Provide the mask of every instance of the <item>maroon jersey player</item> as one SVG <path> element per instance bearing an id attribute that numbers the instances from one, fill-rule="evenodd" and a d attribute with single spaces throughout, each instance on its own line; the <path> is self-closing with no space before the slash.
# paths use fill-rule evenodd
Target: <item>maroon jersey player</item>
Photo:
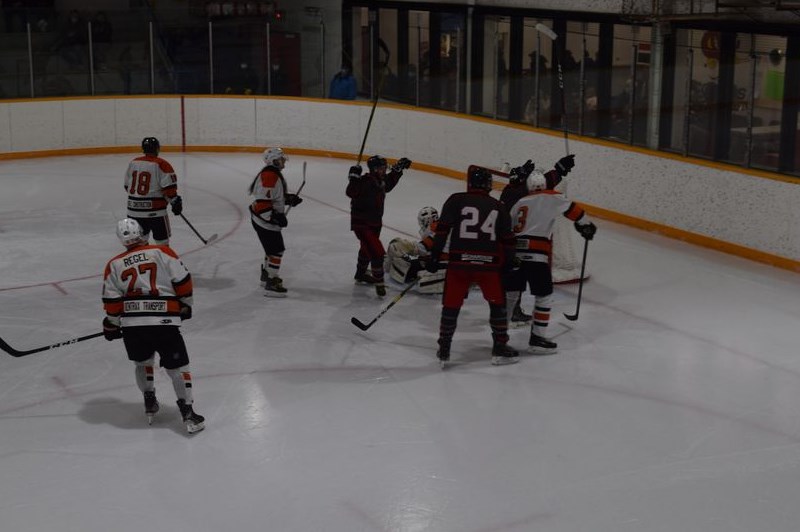
<path id="1" fill-rule="evenodd" d="M 358 254 L 356 273 L 354 279 L 357 284 L 373 284 L 378 296 L 385 296 L 386 292 L 383 278 L 385 250 L 380 240 L 385 197 L 397 184 L 402 176 L 403 171 L 411 166 L 411 161 L 406 158 L 400 158 L 387 173 L 387 162 L 385 158 L 375 155 L 368 159 L 367 164 L 369 172 L 363 175 L 361 166 L 350 167 L 348 185 L 345 192 L 351 200 L 351 229 L 359 240 L 360 246 Z M 371 269 L 371 276 L 367 272 L 368 265 Z"/>
<path id="2" fill-rule="evenodd" d="M 449 236 L 449 258 L 442 301 L 438 357 L 443 368 L 449 360 L 451 344 L 461 306 L 472 284 L 478 285 L 490 307 L 490 324 L 493 338 L 492 361 L 494 365 L 517 362 L 518 352 L 507 345 L 508 340 L 505 296 L 500 273 L 511 264 L 514 252 L 514 236 L 508 211 L 504 205 L 488 194 L 492 188 L 492 175 L 486 168 L 470 167 L 467 180 L 468 191 L 450 195 L 442 208 L 431 253 L 431 258 L 426 265 L 428 271 L 435 272 L 438 268 L 438 259 Z"/>

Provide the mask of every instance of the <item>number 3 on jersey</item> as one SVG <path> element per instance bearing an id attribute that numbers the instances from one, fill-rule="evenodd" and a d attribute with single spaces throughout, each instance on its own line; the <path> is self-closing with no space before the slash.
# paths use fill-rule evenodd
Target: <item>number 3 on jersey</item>
<path id="1" fill-rule="evenodd" d="M 128 194 L 141 196 L 145 196 L 149 193 L 151 177 L 150 172 L 144 171 L 141 172 L 137 171 L 133 171 L 131 175 L 132 179 Z"/>
<path id="2" fill-rule="evenodd" d="M 476 207 L 468 206 L 464 206 L 461 211 L 462 219 L 459 229 L 459 236 L 464 239 L 477 240 L 481 239 L 482 235 L 487 235 L 490 241 L 496 241 L 495 226 L 497 221 L 498 211 L 494 209 L 490 211 L 482 223 L 480 219 L 480 211 Z"/>

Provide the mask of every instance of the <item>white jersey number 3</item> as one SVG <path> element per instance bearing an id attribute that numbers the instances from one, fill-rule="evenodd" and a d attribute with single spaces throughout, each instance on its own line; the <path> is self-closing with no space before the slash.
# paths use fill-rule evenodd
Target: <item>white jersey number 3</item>
<path id="1" fill-rule="evenodd" d="M 492 210 L 481 224 L 479 209 L 471 206 L 464 206 L 461 211 L 462 219 L 459 230 L 459 236 L 464 239 L 477 240 L 481 238 L 481 233 L 488 235 L 490 241 L 496 240 L 495 227 L 498 214 L 498 210 Z"/>

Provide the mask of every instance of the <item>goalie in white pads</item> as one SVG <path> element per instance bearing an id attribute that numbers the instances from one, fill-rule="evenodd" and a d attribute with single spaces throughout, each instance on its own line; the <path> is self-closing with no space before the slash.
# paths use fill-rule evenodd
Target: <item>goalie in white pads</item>
<path id="1" fill-rule="evenodd" d="M 587 240 L 591 240 L 596 232 L 596 225 L 588 220 L 583 209 L 563 196 L 560 192 L 547 188 L 547 181 L 542 172 L 533 170 L 526 180 L 529 194 L 518 200 L 511 209 L 512 228 L 516 236 L 516 256 L 520 261 L 520 267 L 507 277 L 506 292 L 508 310 L 513 309 L 527 284 L 530 288 L 531 294 L 535 296 L 534 311 L 529 342 L 529 351 L 542 354 L 556 353 L 557 343 L 548 340 L 546 333 L 551 312 L 553 287 L 551 265 L 553 227 L 557 216 L 562 215 L 575 223 L 576 230 Z"/>
<path id="2" fill-rule="evenodd" d="M 419 279 L 417 291 L 422 294 L 443 294 L 447 252 L 447 244 L 440 258 L 440 270 L 435 273 L 428 272 L 422 268 L 421 262 L 429 258 L 439 217 L 438 211 L 432 206 L 422 207 L 418 214 L 419 232 L 420 238 L 418 242 L 400 238 L 396 238 L 391 241 L 387 250 L 387 267 L 390 277 L 397 282 L 405 284 L 411 282 L 415 279 Z"/>
<path id="3" fill-rule="evenodd" d="M 187 350 L 179 328 L 182 321 L 192 318 L 192 277 L 173 249 L 165 245 L 147 245 L 147 238 L 138 222 L 130 217 L 118 222 L 117 235 L 126 250 L 109 261 L 105 267 L 102 297 L 106 315 L 103 321 L 104 337 L 110 341 L 122 338 L 130 361 L 135 362 L 136 383 L 143 394 L 146 414 L 150 423 L 159 409 L 154 382 L 154 354 L 159 353 L 161 367 L 165 368 L 172 382 L 181 416 L 189 434 L 204 429 L 204 418 L 193 411 L 193 398 L 192 381 Z"/>

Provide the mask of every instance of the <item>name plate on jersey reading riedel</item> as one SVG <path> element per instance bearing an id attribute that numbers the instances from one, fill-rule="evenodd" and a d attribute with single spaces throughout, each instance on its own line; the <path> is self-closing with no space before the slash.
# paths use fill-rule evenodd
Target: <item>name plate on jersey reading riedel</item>
<path id="1" fill-rule="evenodd" d="M 162 300 L 136 300 L 132 301 L 124 301 L 124 314 L 149 313 L 165 313 L 167 310 L 167 302 Z"/>

